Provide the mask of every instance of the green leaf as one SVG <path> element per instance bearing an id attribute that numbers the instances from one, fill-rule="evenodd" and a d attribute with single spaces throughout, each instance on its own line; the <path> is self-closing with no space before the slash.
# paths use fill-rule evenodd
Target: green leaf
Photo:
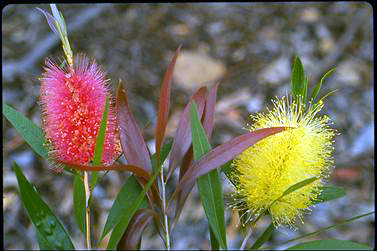
<path id="1" fill-rule="evenodd" d="M 320 81 L 314 88 L 311 95 L 310 100 L 314 100 L 318 95 L 323 84 L 323 82 L 335 72 L 335 68 L 332 68 L 334 69 L 330 69 L 328 72 L 327 71 L 321 79 Z"/>
<path id="2" fill-rule="evenodd" d="M 160 155 L 160 159 L 161 163 L 163 163 L 168 155 L 171 149 L 173 143 L 173 139 L 169 138 L 164 140 L 166 141 L 165 142 L 162 148 Z M 157 160 L 157 153 L 154 153 L 151 158 L 152 164 L 152 169 L 154 173 L 157 171 L 158 171 Z"/>
<path id="3" fill-rule="evenodd" d="M 303 101 L 307 100 L 306 99 L 307 86 L 308 82 L 306 77 L 305 76 L 304 69 L 301 61 L 299 57 L 297 56 L 294 63 L 291 75 L 291 78 L 292 92 L 295 98 L 296 97 L 301 96 Z"/>
<path id="4" fill-rule="evenodd" d="M 233 160 L 231 160 L 226 163 L 227 164 L 222 165 L 220 170 L 224 173 L 227 178 L 232 184 L 235 188 L 236 187 L 239 185 L 239 180 L 235 179 L 234 179 L 232 174 L 234 170 L 233 166 L 232 165 Z"/>
<path id="5" fill-rule="evenodd" d="M 224 210 L 224 204 L 221 184 L 218 169 L 216 169 L 198 178 L 197 181 L 198 188 L 203 206 L 211 229 L 220 245 L 223 249 L 227 249 L 225 229 Z M 194 159 L 197 160 L 211 149 L 209 142 L 203 127 L 200 121 L 195 102 L 193 102 L 191 106 L 191 116 L 192 138 L 193 149 L 194 155 Z M 216 244 L 213 239 L 210 241 L 214 244 L 213 248 L 216 248 Z"/>
<path id="6" fill-rule="evenodd" d="M 319 178 L 317 177 L 310 177 L 310 178 L 300 181 L 289 187 L 283 192 L 281 196 L 280 196 L 271 203 L 269 207 L 270 207 L 282 198 L 287 195 L 309 184 L 313 182 Z M 256 222 L 266 213 L 268 209 L 267 208 L 253 221 L 254 223 Z"/>
<path id="7" fill-rule="evenodd" d="M 37 228 L 36 230 L 36 234 L 38 242 L 38 243 L 40 250 L 49 250 L 51 249 L 49 244 L 47 240 L 38 230 Z"/>
<path id="8" fill-rule="evenodd" d="M 107 96 L 105 105 L 101 123 L 98 134 L 97 135 L 95 153 L 94 151 L 93 164 L 95 166 L 97 166 L 101 165 L 101 161 L 102 157 L 103 149 L 105 138 L 106 127 L 108 118 L 109 104 L 109 99 Z"/>
<path id="9" fill-rule="evenodd" d="M 43 130 L 35 125 L 32 121 L 8 105 L 3 103 L 3 114 L 8 120 L 16 129 L 30 146 L 34 151 L 42 157 L 46 159 L 48 158 L 48 149 L 44 145 L 45 140 Z"/>
<path id="10" fill-rule="evenodd" d="M 284 245 L 294 241 L 300 240 L 306 238 L 317 235 L 320 233 L 327 231 L 330 229 L 349 223 L 353 221 L 361 218 L 367 216 L 371 215 L 375 213 L 374 211 L 367 213 L 353 217 L 349 219 L 343 221 L 337 224 L 335 224 L 325 228 L 323 228 L 314 232 L 309 233 L 289 240 L 282 243 L 280 243 L 280 245 Z M 273 248 L 270 246 L 265 246 L 261 248 L 267 250 Z"/>
<path id="11" fill-rule="evenodd" d="M 250 249 L 250 250 L 255 249 L 259 249 L 263 244 L 264 243 L 269 239 L 274 229 L 275 229 L 273 223 L 271 223 L 263 233 L 255 242 Z"/>
<path id="12" fill-rule="evenodd" d="M 372 250 L 372 248 L 364 244 L 346 240 L 337 240 L 333 239 L 335 240 L 319 240 L 307 242 L 293 246 L 293 247 L 288 248 L 288 250 Z"/>
<path id="13" fill-rule="evenodd" d="M 282 196 L 285 196 L 305 186 L 313 182 L 319 178 L 317 177 L 310 177 L 310 178 L 303 180 L 291 186 L 287 189 L 284 191 Z"/>
<path id="14" fill-rule="evenodd" d="M 85 200 L 86 197 L 84 184 L 82 178 L 78 175 L 74 175 L 73 194 L 73 200 L 74 214 L 76 223 L 79 227 L 81 232 L 85 235 L 86 231 L 86 222 L 85 213 L 86 209 Z"/>
<path id="15" fill-rule="evenodd" d="M 279 200 L 283 197 L 305 186 L 313 182 L 319 178 L 317 177 L 310 177 L 310 178 L 303 180 L 291 186 L 287 189 L 284 191 L 282 195 L 272 202 L 270 206 Z"/>
<path id="16" fill-rule="evenodd" d="M 321 188 L 321 192 L 317 199 L 316 199 L 315 203 L 321 203 L 327 201 L 336 199 L 342 197 L 346 195 L 346 191 L 342 188 L 334 186 L 325 186 Z"/>
<path id="17" fill-rule="evenodd" d="M 100 127 L 97 135 L 95 153 L 94 151 L 93 164 L 95 166 L 100 166 L 102 157 L 105 138 L 106 127 L 108 118 L 109 106 L 109 99 L 107 96 L 106 99 L 104 110 Z M 99 177 L 99 173 L 97 172 L 92 172 L 92 179 L 91 181 L 93 190 L 96 185 L 98 181 Z"/>
<path id="18" fill-rule="evenodd" d="M 303 100 L 305 103 L 306 104 L 308 93 L 309 77 L 307 76 L 305 76 L 303 91 L 303 96 L 302 94 Z"/>
<path id="19" fill-rule="evenodd" d="M 119 223 L 122 216 L 131 206 L 141 192 L 143 191 L 141 187 L 134 176 L 130 176 L 127 180 L 122 187 L 115 200 L 110 211 L 106 222 L 104 228 L 103 232 L 100 239 L 102 240 L 109 232 L 112 229 Z M 142 207 L 146 207 L 148 202 L 144 198 L 143 202 Z"/>
<path id="20" fill-rule="evenodd" d="M 38 232 L 37 236 L 39 243 L 43 248 L 50 249 L 74 249 L 70 236 L 67 233 L 65 229 L 59 220 L 45 202 L 41 198 L 37 191 L 35 189 L 28 181 L 23 174 L 19 166 L 14 161 L 14 171 L 16 175 L 19 187 L 21 199 L 33 223 L 36 227 Z"/>
<path id="21" fill-rule="evenodd" d="M 156 178 L 159 174 L 160 170 L 158 172 L 154 173 L 154 174 L 145 186 L 143 190 L 139 193 L 135 192 L 133 194 L 129 194 L 132 192 L 128 192 L 130 197 L 132 197 L 132 202 L 130 199 L 130 206 L 123 211 L 120 218 L 119 223 L 115 226 L 113 230 L 108 244 L 107 249 L 116 249 L 119 242 L 127 228 L 128 225 L 135 212 L 144 205 L 146 205 L 142 203 L 146 203 L 145 195 L 150 188 Z M 133 196 L 138 195 L 136 198 Z"/>
<path id="22" fill-rule="evenodd" d="M 216 237 L 212 229 L 213 228 L 209 228 L 210 236 L 211 246 L 211 250 L 218 250 L 220 249 L 219 242 L 218 242 Z"/>

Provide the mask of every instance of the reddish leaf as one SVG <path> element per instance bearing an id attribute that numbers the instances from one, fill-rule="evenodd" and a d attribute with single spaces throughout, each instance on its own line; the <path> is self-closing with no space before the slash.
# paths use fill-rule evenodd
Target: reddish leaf
<path id="1" fill-rule="evenodd" d="M 178 165 L 179 165 L 190 146 L 192 141 L 191 138 L 191 130 L 189 117 L 190 113 L 191 101 L 194 100 L 198 105 L 198 111 L 201 117 L 204 109 L 205 102 L 204 98 L 207 91 L 207 87 L 202 87 L 190 98 L 189 102 L 184 109 L 177 128 L 175 137 L 173 143 L 169 163 L 169 167 L 166 180 L 168 180 Z"/>
<path id="2" fill-rule="evenodd" d="M 113 165 L 107 166 L 89 166 L 74 164 L 60 162 L 63 164 L 69 167 L 70 168 L 76 169 L 84 171 L 108 171 L 112 170 L 119 171 L 128 171 L 134 173 L 136 176 L 137 180 L 142 187 L 144 187 L 147 183 L 150 177 L 150 175 L 148 172 L 141 168 L 133 165 L 114 163 Z M 152 207 L 156 204 L 158 207 L 160 202 L 156 183 L 154 183 L 151 188 L 152 189 L 148 190 L 147 197 Z"/>
<path id="3" fill-rule="evenodd" d="M 142 167 L 147 171 L 151 173 L 151 163 L 150 154 L 142 135 L 139 127 L 137 124 L 129 107 L 125 88 L 123 88 L 122 84 L 119 84 L 116 102 L 117 119 L 120 130 L 120 138 L 122 147 L 126 158 L 129 164 L 138 166 Z"/>
<path id="4" fill-rule="evenodd" d="M 205 109 L 204 114 L 203 123 L 202 121 L 203 127 L 208 137 L 210 140 L 214 126 L 214 118 L 216 102 L 217 88 L 218 90 L 219 83 L 216 83 L 211 89 L 207 97 Z"/>
<path id="5" fill-rule="evenodd" d="M 142 178 L 146 180 L 149 180 L 150 176 L 150 174 L 143 169 L 139 167 L 133 165 L 127 164 L 123 164 L 115 163 L 109 166 L 88 166 L 76 164 L 67 163 L 61 162 L 61 164 L 63 164 L 69 167 L 70 168 L 77 169 L 83 171 L 108 171 L 112 170 L 119 171 L 129 171 L 133 173 L 137 176 Z"/>
<path id="6" fill-rule="evenodd" d="M 191 182 L 192 183 L 187 183 L 187 185 L 177 189 L 171 198 L 171 200 L 173 200 L 176 194 L 177 196 L 177 202 L 175 210 L 175 215 L 172 221 L 171 228 L 171 230 L 173 230 L 179 218 L 181 212 L 189 194 L 191 191 L 195 183 Z M 181 167 L 180 172 L 180 180 L 182 180 L 182 175 L 183 177 L 186 172 L 186 168 L 187 170 L 189 166 L 191 170 L 192 166 L 189 165 L 191 164 L 193 155 L 192 150 L 192 145 L 190 148 L 190 152 L 187 153 Z M 210 93 L 207 99 L 207 101 L 216 97 L 215 95 L 217 90 L 218 85 L 217 85 L 212 88 Z M 242 136 L 246 136 L 251 133 L 247 133 L 236 138 L 229 142 L 224 144 L 230 145 L 235 142 L 236 143 L 237 143 L 236 139 L 240 138 Z M 209 134 L 211 130 L 207 131 L 209 127 L 208 126 L 206 131 L 208 136 L 208 132 Z M 209 109 L 210 112 L 206 114 L 215 113 L 210 110 Z M 212 103 L 213 107 L 216 104 Z M 205 120 L 205 116 L 204 114 L 204 119 L 202 120 Z M 226 145 L 224 149 L 227 149 Z M 213 151 L 218 148 L 216 148 L 211 151 Z M 222 164 L 224 164 L 228 161 L 226 161 Z M 215 102 L 215 100 L 210 101 L 213 102 L 211 101 Z M 211 119 L 207 119 L 207 121 L 209 120 Z M 246 149 L 248 146 L 244 148 Z M 198 163 L 196 161 L 196 163 L 194 165 Z M 207 107 L 210 108 L 211 106 Z M 239 151 L 242 152 L 243 150 Z M 229 160 L 232 159 L 231 157 Z M 243 142 L 238 142 L 241 143 Z"/>
<path id="7" fill-rule="evenodd" d="M 184 205 L 187 199 L 195 184 L 196 183 L 192 183 L 185 187 L 180 191 L 179 190 L 177 198 L 178 197 L 176 206 L 175 210 L 175 214 L 173 220 L 172 219 L 170 230 L 169 228 L 170 233 L 173 231 L 178 221 Z"/>
<path id="8" fill-rule="evenodd" d="M 216 96 L 219 83 L 216 83 L 211 89 L 207 97 L 205 107 L 204 113 L 202 117 L 203 122 L 203 126 L 207 134 L 208 138 L 210 138 L 213 130 L 214 124 L 214 117 L 216 101 Z M 177 203 L 175 209 L 175 214 L 171 224 L 170 232 L 173 230 L 178 220 L 184 205 L 186 201 L 188 196 L 192 189 L 195 183 L 191 183 L 191 184 L 183 188 L 178 192 L 177 197 Z M 179 179 L 183 177 L 191 163 L 193 155 L 192 146 L 191 146 L 184 159 L 180 170 L 180 174 Z"/>
<path id="9" fill-rule="evenodd" d="M 158 218 L 158 215 L 153 210 L 146 208 L 141 208 L 135 213 L 130 222 L 123 236 L 119 242 L 117 246 L 117 250 L 138 250 L 139 248 L 138 246 L 141 239 L 142 234 L 146 227 L 150 224 L 153 219 L 153 217 Z"/>
<path id="10" fill-rule="evenodd" d="M 233 139 L 228 142 L 218 146 L 210 151 L 199 160 L 193 163 L 189 168 L 189 169 L 183 177 L 177 187 L 175 193 L 180 190 L 188 186 L 192 183 L 194 183 L 197 178 L 219 167 L 227 162 L 232 159 L 246 149 L 254 144 L 259 140 L 276 133 L 280 132 L 286 128 L 284 127 L 275 127 L 271 128 L 267 128 L 261 129 L 241 135 Z"/>
<path id="11" fill-rule="evenodd" d="M 208 138 L 210 138 L 213 130 L 214 124 L 214 116 L 216 101 L 216 96 L 219 83 L 216 83 L 211 89 L 207 97 L 205 107 L 204 113 L 202 118 L 203 122 L 203 126 L 207 134 Z M 177 201 L 175 209 L 175 214 L 171 224 L 170 232 L 174 229 L 188 196 L 194 186 L 194 182 L 188 186 L 184 187 L 181 191 L 178 192 L 177 197 Z M 193 154 L 191 145 L 189 152 L 187 152 L 181 166 L 179 178 L 181 180 L 191 163 Z M 189 128 L 190 134 L 191 137 L 191 128 Z M 189 121 L 186 121 L 187 124 L 190 124 Z M 190 142 L 191 144 L 191 139 Z"/>
<path id="12" fill-rule="evenodd" d="M 157 160 L 158 166 L 160 161 L 160 150 L 162 146 L 165 134 L 166 125 L 167 125 L 170 103 L 171 85 L 173 72 L 177 57 L 180 51 L 180 45 L 177 49 L 175 54 L 165 73 L 162 85 L 160 91 L 160 96 L 158 114 L 156 130 L 156 146 Z"/>
<path id="13" fill-rule="evenodd" d="M 175 208 L 175 214 L 173 219 L 171 223 L 170 232 L 174 229 L 182 210 L 187 198 L 193 187 L 195 183 L 193 183 L 188 186 L 177 192 L 177 200 Z M 180 170 L 179 181 L 182 178 L 189 167 L 191 165 L 193 157 L 193 153 L 192 144 L 189 149 L 186 153 L 182 161 L 181 167 Z M 170 199 L 168 204 L 168 208 L 170 208 L 173 201 L 175 197 L 173 195 Z"/>

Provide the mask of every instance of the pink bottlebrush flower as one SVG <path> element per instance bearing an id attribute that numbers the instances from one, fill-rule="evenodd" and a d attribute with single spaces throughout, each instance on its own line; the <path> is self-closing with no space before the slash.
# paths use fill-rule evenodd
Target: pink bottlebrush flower
<path id="1" fill-rule="evenodd" d="M 88 165 L 93 159 L 96 143 L 97 135 L 100 127 L 106 99 L 110 94 L 105 77 L 105 73 L 94 61 L 90 62 L 88 58 L 84 55 L 79 55 L 75 61 L 75 65 L 73 68 L 69 66 L 62 67 L 48 59 L 46 61 L 45 71 L 41 77 L 40 101 L 43 117 L 43 125 L 48 146 L 50 149 L 50 155 L 55 161 L 83 165 Z M 111 105 L 110 106 L 102 158 L 102 163 L 106 165 L 111 164 L 119 155 L 121 151 L 119 136 L 117 129 L 115 116 L 112 112 Z"/>

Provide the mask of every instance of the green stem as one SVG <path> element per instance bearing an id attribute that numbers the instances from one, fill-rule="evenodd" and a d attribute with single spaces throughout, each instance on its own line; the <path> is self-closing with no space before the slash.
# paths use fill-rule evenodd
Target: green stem
<path id="1" fill-rule="evenodd" d="M 162 198 L 163 212 L 164 220 L 165 234 L 166 250 L 170 250 L 170 238 L 168 222 L 168 218 L 166 206 L 166 199 L 165 188 L 166 184 L 165 184 L 163 171 L 163 167 L 161 164 L 161 169 L 160 174 L 161 182 Z"/>
<path id="2" fill-rule="evenodd" d="M 90 219 L 90 208 L 89 201 L 91 193 L 89 185 L 89 176 L 88 172 L 85 171 L 84 174 L 84 183 L 86 198 L 86 236 L 87 248 L 88 250 L 92 250 L 91 242 Z"/>

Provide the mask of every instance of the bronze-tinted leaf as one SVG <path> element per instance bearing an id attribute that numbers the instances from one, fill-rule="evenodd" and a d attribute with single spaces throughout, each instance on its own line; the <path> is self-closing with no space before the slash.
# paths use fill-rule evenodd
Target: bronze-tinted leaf
<path id="1" fill-rule="evenodd" d="M 200 116 L 202 115 L 204 109 L 205 103 L 205 95 L 207 91 L 207 87 L 202 87 L 190 98 L 189 102 L 184 109 L 177 128 L 175 137 L 174 139 L 170 156 L 168 173 L 167 176 L 167 180 L 169 179 L 176 168 L 179 165 L 190 146 L 192 141 L 191 138 L 191 132 L 189 116 L 191 101 L 194 100 L 198 104 L 198 108 Z"/>
<path id="2" fill-rule="evenodd" d="M 211 89 L 207 97 L 204 112 L 202 116 L 203 126 L 205 130 L 208 137 L 210 138 L 213 130 L 214 124 L 214 117 L 216 101 L 216 96 L 219 83 L 216 83 Z M 170 232 L 174 229 L 188 196 L 192 189 L 195 183 L 191 183 L 178 192 L 177 196 L 177 200 L 175 210 L 175 214 L 171 224 Z M 193 156 L 192 145 L 186 153 L 183 159 L 181 166 L 179 177 L 180 181 L 188 169 L 191 164 Z M 191 131 L 189 125 L 190 124 L 188 120 L 188 113 L 187 116 L 187 122 L 186 126 L 190 132 L 191 136 Z M 199 107 L 199 113 L 200 111 L 200 104 L 195 100 Z M 189 106 L 185 107 L 189 109 Z M 191 145 L 191 139 L 190 142 Z M 174 200 L 174 198 L 171 199 Z"/>
<path id="3" fill-rule="evenodd" d="M 77 169 L 83 171 L 108 171 L 112 170 L 119 171 L 128 171 L 133 173 L 137 176 L 147 180 L 150 178 L 150 174 L 143 169 L 139 167 L 134 165 L 126 164 L 115 163 L 111 165 L 107 166 L 90 166 L 75 164 L 67 163 L 63 163 L 62 161 L 62 165 L 63 164 L 70 168 Z"/>
<path id="4" fill-rule="evenodd" d="M 211 89 L 207 97 L 203 120 L 203 127 L 206 133 L 208 138 L 210 139 L 214 126 L 214 119 L 216 100 L 217 91 L 219 84 L 220 83 L 216 83 Z"/>
<path id="5" fill-rule="evenodd" d="M 241 135 L 233 139 L 228 142 L 218 146 L 210 151 L 199 160 L 194 162 L 181 180 L 177 187 L 175 192 L 176 192 L 187 186 L 189 184 L 194 182 L 199 177 L 219 167 L 227 162 L 232 159 L 246 149 L 254 144 L 259 140 L 276 133 L 280 132 L 286 128 L 284 127 L 275 127 L 271 128 L 267 128 L 261 129 Z"/>
<path id="6" fill-rule="evenodd" d="M 140 130 L 129 107 L 125 88 L 123 88 L 122 84 L 119 84 L 116 102 L 117 120 L 120 131 L 119 130 L 121 143 L 126 158 L 129 164 L 142 167 L 149 172 L 152 170 L 151 165 L 150 153 L 146 145 Z"/>
<path id="7" fill-rule="evenodd" d="M 117 250 L 138 250 L 141 239 L 142 234 L 145 228 L 152 222 L 153 218 L 153 217 L 158 218 L 158 216 L 155 211 L 152 210 L 147 208 L 141 208 L 134 214 L 128 226 L 126 231 L 123 235 L 117 246 Z"/>
<path id="8" fill-rule="evenodd" d="M 214 124 L 214 117 L 216 101 L 216 96 L 219 83 L 216 83 L 211 89 L 207 97 L 204 112 L 202 116 L 203 126 L 205 130 L 208 137 L 210 138 L 213 130 Z M 170 232 L 174 229 L 188 196 L 192 189 L 195 183 L 191 183 L 178 192 L 177 196 L 177 200 L 175 210 L 175 214 L 171 224 Z M 181 166 L 179 177 L 180 181 L 188 169 L 191 164 L 193 156 L 192 145 L 186 153 L 183 159 Z M 188 115 L 187 113 L 186 123 L 187 122 L 186 126 L 190 132 L 191 136 L 191 131 L 189 126 Z M 195 100 L 198 105 L 200 113 L 200 103 Z M 189 109 L 189 106 L 185 107 Z"/>
<path id="9" fill-rule="evenodd" d="M 177 49 L 175 54 L 165 73 L 162 85 L 160 91 L 160 98 L 159 103 L 157 123 L 156 130 L 156 144 L 157 162 L 160 163 L 160 150 L 162 146 L 165 134 L 166 125 L 167 125 L 170 103 L 171 85 L 173 72 L 177 57 L 180 51 L 180 45 Z"/>
<path id="10" fill-rule="evenodd" d="M 187 198 L 193 187 L 195 183 L 192 183 L 187 186 L 182 188 L 181 190 L 177 192 L 177 196 L 176 197 L 172 196 L 169 201 L 168 206 L 168 208 L 170 208 L 175 198 L 177 199 L 175 209 L 175 214 L 173 219 L 171 223 L 170 231 L 172 231 L 175 227 Z M 182 161 L 181 167 L 180 170 L 179 181 L 182 178 L 188 169 L 192 162 L 193 157 L 193 153 L 192 144 L 189 149 L 186 153 Z"/>
<path id="11" fill-rule="evenodd" d="M 148 181 L 150 177 L 150 174 L 142 168 L 132 165 L 115 163 L 110 166 L 90 166 L 80 165 L 76 164 L 62 163 L 63 164 L 70 168 L 76 169 L 84 171 L 108 171 L 112 170 L 121 171 L 128 171 L 133 173 L 141 186 L 144 187 L 145 185 Z M 157 184 L 155 182 L 147 193 L 147 197 L 151 206 L 156 205 L 154 204 L 159 205 L 160 200 L 159 200 Z"/>
<path id="12" fill-rule="evenodd" d="M 176 204 L 174 217 L 172 221 L 171 222 L 171 226 L 169 230 L 171 232 L 173 231 L 178 221 L 184 205 L 187 199 L 195 184 L 196 183 L 191 183 L 187 187 L 181 188 L 183 189 L 179 191 L 177 196 L 177 200 Z"/>

